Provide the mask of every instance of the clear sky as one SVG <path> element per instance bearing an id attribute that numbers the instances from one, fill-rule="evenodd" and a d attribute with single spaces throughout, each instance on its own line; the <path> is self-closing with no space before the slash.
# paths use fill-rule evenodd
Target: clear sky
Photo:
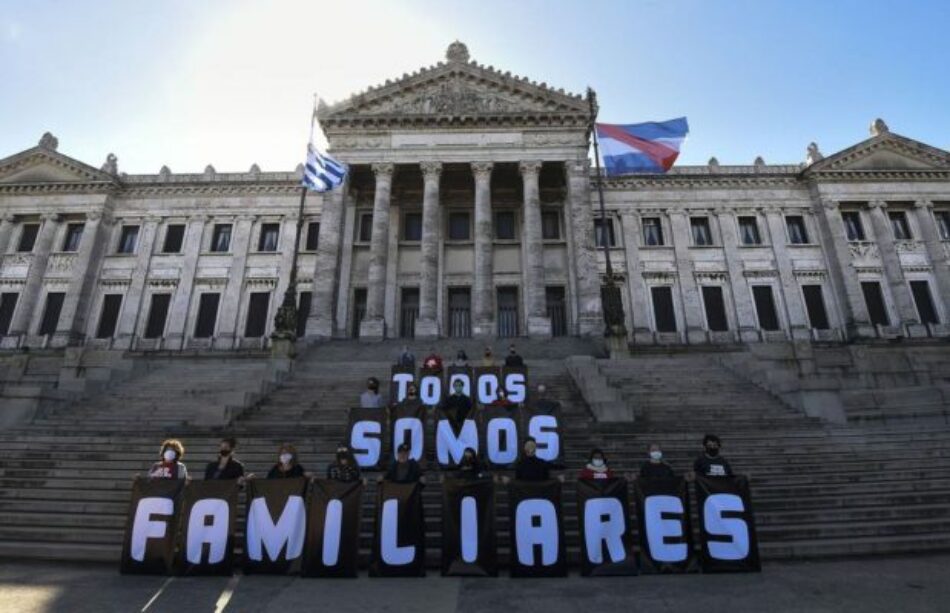
<path id="1" fill-rule="evenodd" d="M 0 158 L 33 146 L 47 129 L 60 139 L 60 151 L 99 167 L 109 151 L 118 154 L 120 171 L 155 172 L 165 163 L 175 172 L 200 172 L 210 162 L 220 171 L 246 171 L 255 161 L 264 170 L 292 170 L 303 158 L 313 91 L 332 101 L 443 59 L 447 44 L 460 38 L 477 61 L 581 94 L 589 84 L 598 91 L 603 122 L 630 123 L 687 116 L 692 129 L 679 163 L 705 163 L 713 154 L 724 164 L 747 164 L 760 154 L 770 163 L 802 162 L 807 144 L 816 140 L 826 155 L 867 138 L 870 121 L 882 116 L 893 131 L 945 149 L 950 147 L 950 1 L 813 0 L 781 3 L 773 0 L 512 0 L 288 1 L 192 0 L 58 0 L 0 0 Z"/>

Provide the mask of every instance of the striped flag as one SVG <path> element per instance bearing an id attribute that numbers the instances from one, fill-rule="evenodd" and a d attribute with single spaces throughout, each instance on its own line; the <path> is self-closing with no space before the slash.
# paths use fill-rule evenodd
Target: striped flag
<path id="1" fill-rule="evenodd" d="M 307 159 L 304 169 L 302 185 L 311 191 L 324 192 L 329 191 L 341 185 L 346 177 L 347 167 L 327 154 L 319 152 L 312 142 L 308 144 Z"/>
<path id="2" fill-rule="evenodd" d="M 679 154 L 681 144 L 688 134 L 689 128 L 685 116 L 668 121 L 621 125 L 596 123 L 596 132 L 601 149 L 607 176 L 613 176 L 637 173 L 665 173 L 672 167 Z"/>

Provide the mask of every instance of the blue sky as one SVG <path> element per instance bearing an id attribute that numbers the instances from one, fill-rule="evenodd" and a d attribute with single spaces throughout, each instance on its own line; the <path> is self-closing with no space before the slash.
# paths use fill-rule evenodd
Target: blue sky
<path id="1" fill-rule="evenodd" d="M 98 166 L 109 152 L 117 153 L 121 171 L 156 172 L 163 163 L 178 172 L 199 172 L 210 162 L 220 171 L 243 171 L 256 162 L 265 170 L 290 170 L 302 159 L 313 91 L 332 101 L 442 59 L 448 42 L 460 38 L 477 61 L 579 93 L 591 84 L 598 92 L 603 122 L 628 123 L 687 116 L 692 128 L 679 163 L 704 163 L 713 154 L 724 164 L 748 164 L 759 154 L 772 164 L 801 162 L 808 142 L 817 141 L 825 155 L 867 138 L 869 122 L 882 116 L 893 131 L 945 149 L 950 148 L 950 2 L 917 0 L 904 3 L 848 0 L 789 2 L 733 0 L 708 1 L 420 0 L 351 2 L 298 0 L 260 2 L 211 0 L 154 2 L 114 0 L 100 2 L 0 0 L 0 158 L 34 145 L 46 129 L 58 135 L 62 152 Z"/>

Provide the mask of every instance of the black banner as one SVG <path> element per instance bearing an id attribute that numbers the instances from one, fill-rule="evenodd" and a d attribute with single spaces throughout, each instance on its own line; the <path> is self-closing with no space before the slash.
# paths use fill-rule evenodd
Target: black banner
<path id="1" fill-rule="evenodd" d="M 172 479 L 150 479 L 139 477 L 133 483 L 130 505 L 128 512 L 120 568 L 120 572 L 127 574 L 165 574 L 171 572 L 173 564 L 179 500 L 179 495 L 184 484 L 184 480 Z"/>
<path id="2" fill-rule="evenodd" d="M 520 452 L 519 424 L 521 420 L 521 410 L 515 407 L 508 407 L 488 406 L 480 409 L 478 413 L 480 425 L 480 439 L 482 444 L 480 454 L 484 462 L 493 469 L 506 469 L 513 465 L 518 459 Z"/>
<path id="3" fill-rule="evenodd" d="M 465 480 L 447 478 L 443 483 L 442 518 L 442 576 L 498 576 L 495 518 L 495 505 L 494 484 L 491 479 Z"/>
<path id="4" fill-rule="evenodd" d="M 410 459 L 422 462 L 425 456 L 425 430 L 426 412 L 425 407 L 419 400 L 402 403 L 392 408 L 391 413 L 390 431 L 391 435 L 391 451 L 390 455 L 391 461 L 395 458 L 398 446 L 404 443 L 410 446 Z"/>
<path id="5" fill-rule="evenodd" d="M 407 395 L 408 383 L 415 383 L 415 372 L 413 368 L 400 366 L 396 365 L 391 368 L 390 390 L 389 401 L 390 405 L 396 404 L 403 401 Z"/>
<path id="6" fill-rule="evenodd" d="M 231 575 L 233 571 L 234 553 L 234 538 L 239 488 L 236 480 L 190 481 L 183 491 L 181 514 L 181 540 L 177 558 L 181 573 L 187 575 Z"/>
<path id="7" fill-rule="evenodd" d="M 379 468 L 384 456 L 385 411 L 377 408 L 351 408 L 349 412 L 348 426 L 347 430 L 350 447 L 361 469 L 374 469 Z"/>
<path id="8" fill-rule="evenodd" d="M 245 554 L 246 558 L 244 570 L 246 574 L 257 573 L 284 574 L 290 571 L 302 557 L 306 531 L 305 494 L 308 480 L 302 478 L 252 479 L 247 481 L 247 512 L 245 544 Z"/>
<path id="9" fill-rule="evenodd" d="M 383 481 L 378 484 L 375 529 L 372 559 L 369 571 L 371 577 L 420 577 L 425 575 L 425 527 L 421 492 L 423 487 L 419 483 L 401 484 Z"/>
<path id="10" fill-rule="evenodd" d="M 557 466 L 563 465 L 562 430 L 560 411 L 556 408 L 549 413 L 533 406 L 522 408 L 522 423 L 521 440 L 530 437 L 535 438 L 537 445 L 536 456 Z"/>
<path id="11" fill-rule="evenodd" d="M 761 570 L 756 529 L 748 482 L 745 477 L 707 477 L 697 476 L 694 484 L 700 523 L 701 561 L 703 572 L 757 572 Z"/>
<path id="12" fill-rule="evenodd" d="M 440 410 L 437 414 L 435 438 L 436 457 L 439 465 L 444 468 L 454 468 L 460 460 L 465 448 L 472 448 L 477 454 L 479 450 L 479 430 L 475 419 L 470 418 L 463 420 L 460 428 L 455 428 L 453 417 L 445 414 Z"/>
<path id="13" fill-rule="evenodd" d="M 362 481 L 346 483 L 331 480 L 319 479 L 313 481 L 308 498 L 306 543 L 302 574 L 309 577 L 357 577 L 361 512 L 363 485 Z"/>
<path id="14" fill-rule="evenodd" d="M 637 569 L 632 530 L 629 514 L 629 499 L 626 479 L 615 478 L 603 480 L 578 479 L 576 483 L 577 491 L 578 519 L 581 537 L 581 572 L 583 576 L 610 576 L 637 575 Z"/>
<path id="15" fill-rule="evenodd" d="M 686 482 L 680 477 L 672 479 L 636 479 L 635 486 L 641 558 L 640 562 L 642 573 L 676 573 L 696 571 L 696 562 L 692 539 Z"/>
<path id="16" fill-rule="evenodd" d="M 511 549 L 509 565 L 511 577 L 563 577 L 567 575 L 566 552 L 561 505 L 561 482 L 554 480 L 533 482 L 516 480 L 509 483 L 509 498 Z"/>

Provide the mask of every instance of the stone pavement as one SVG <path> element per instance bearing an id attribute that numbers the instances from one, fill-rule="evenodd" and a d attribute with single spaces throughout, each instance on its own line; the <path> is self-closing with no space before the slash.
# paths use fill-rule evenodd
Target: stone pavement
<path id="1" fill-rule="evenodd" d="M 441 578 L 434 574 L 424 579 L 384 579 L 328 580 L 259 576 L 244 577 L 180 578 L 118 575 L 115 565 L 3 562 L 0 566 L 0 611 L 62 611 L 71 613 L 121 611 L 173 612 L 330 611 L 335 613 L 379 611 L 426 612 L 537 611 L 552 613 L 571 611 L 623 611 L 728 613 L 751 612 L 927 612 L 950 611 L 950 584 L 947 580 L 950 555 L 811 562 L 779 562 L 766 564 L 761 574 L 735 575 L 645 576 L 626 578 L 585 579 L 573 574 L 567 579 L 535 580 Z"/>

